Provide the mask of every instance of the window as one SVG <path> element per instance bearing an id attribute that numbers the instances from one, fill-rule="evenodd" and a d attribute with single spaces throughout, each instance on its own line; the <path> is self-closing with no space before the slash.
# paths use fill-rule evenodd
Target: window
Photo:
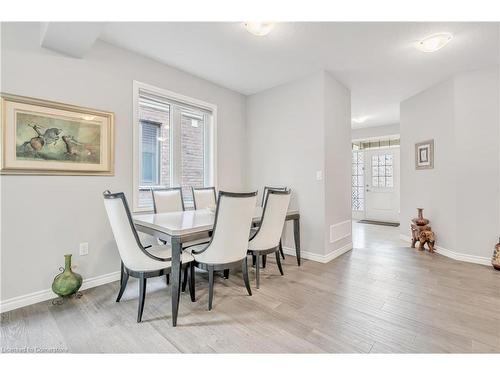
<path id="1" fill-rule="evenodd" d="M 161 123 L 156 123 L 144 120 L 140 120 L 141 134 L 141 186 L 152 185 L 160 185 L 160 169 L 159 169 L 161 157 L 160 147 Z"/>
<path id="2" fill-rule="evenodd" d="M 191 186 L 195 187 L 214 186 L 215 155 L 214 136 L 216 107 L 210 104 L 202 102 L 134 81 L 135 117 L 134 141 L 136 146 L 134 161 L 134 211 L 146 211 L 152 209 L 152 198 L 150 192 L 151 187 L 167 187 L 182 186 L 186 207 L 192 205 Z"/>
<path id="3" fill-rule="evenodd" d="M 378 155 L 373 155 L 371 160 L 372 170 L 372 186 L 380 188 L 391 188 L 394 186 L 393 175 L 393 154 L 380 154 Z"/>
<path id="4" fill-rule="evenodd" d="M 352 207 L 353 211 L 364 211 L 364 201 L 365 203 L 364 194 L 364 155 L 362 151 L 353 151 L 352 154 Z"/>

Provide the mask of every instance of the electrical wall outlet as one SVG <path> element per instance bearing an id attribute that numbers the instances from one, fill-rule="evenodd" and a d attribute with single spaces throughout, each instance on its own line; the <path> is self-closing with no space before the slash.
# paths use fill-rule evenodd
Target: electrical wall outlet
<path id="1" fill-rule="evenodd" d="M 83 242 L 85 243 L 80 243 L 79 248 L 79 255 L 82 256 L 88 255 L 89 250 L 89 246 L 88 242 Z"/>
<path id="2" fill-rule="evenodd" d="M 317 172 L 316 170 L 316 180 L 319 181 L 323 180 L 323 172 L 322 170 L 318 170 Z"/>

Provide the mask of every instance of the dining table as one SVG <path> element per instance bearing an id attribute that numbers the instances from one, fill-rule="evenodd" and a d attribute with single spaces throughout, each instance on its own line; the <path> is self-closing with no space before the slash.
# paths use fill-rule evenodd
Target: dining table
<path id="1" fill-rule="evenodd" d="M 150 235 L 154 237 L 163 239 L 168 238 L 172 249 L 171 261 L 172 307 L 172 323 L 175 328 L 177 321 L 180 295 L 181 257 L 182 250 L 188 243 L 209 237 L 213 231 L 215 218 L 215 211 L 208 209 L 199 209 L 165 213 L 143 213 L 133 215 L 133 221 L 137 230 Z M 301 263 L 300 252 L 300 215 L 298 210 L 289 210 L 286 215 L 286 221 L 293 221 L 293 229 L 297 263 L 299 267 Z M 255 207 L 253 218 L 253 225 L 258 224 L 261 220 L 263 212 L 263 207 Z"/>

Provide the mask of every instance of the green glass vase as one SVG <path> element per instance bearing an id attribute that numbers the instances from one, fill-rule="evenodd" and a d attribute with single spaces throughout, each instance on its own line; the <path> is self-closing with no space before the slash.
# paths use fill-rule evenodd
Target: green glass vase
<path id="1" fill-rule="evenodd" d="M 66 297 L 77 293 L 82 284 L 82 276 L 77 273 L 74 273 L 71 268 L 71 260 L 72 254 L 64 254 L 65 260 L 65 265 L 64 269 L 60 268 L 62 272 L 55 277 L 52 285 L 52 289 L 54 293 L 61 297 Z"/>

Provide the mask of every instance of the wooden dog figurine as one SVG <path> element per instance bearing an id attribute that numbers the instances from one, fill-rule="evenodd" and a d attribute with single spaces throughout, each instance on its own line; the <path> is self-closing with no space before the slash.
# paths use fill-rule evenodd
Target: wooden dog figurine
<path id="1" fill-rule="evenodd" d="M 435 233 L 430 230 L 422 230 L 418 232 L 419 250 L 422 250 L 421 251 L 425 250 L 424 245 L 427 243 L 429 250 L 429 252 L 433 253 L 434 252 L 434 248 L 435 240 L 434 234 Z"/>

